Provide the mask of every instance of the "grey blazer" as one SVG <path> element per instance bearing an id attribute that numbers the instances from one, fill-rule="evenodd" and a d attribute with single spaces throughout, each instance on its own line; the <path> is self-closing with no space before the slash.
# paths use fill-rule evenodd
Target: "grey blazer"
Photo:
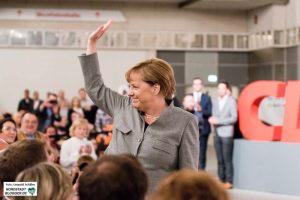
<path id="1" fill-rule="evenodd" d="M 180 108 L 174 107 L 172 103 L 169 107 L 162 112 L 159 118 L 144 131 L 145 125 L 144 119 L 141 113 L 136 109 L 132 107 L 130 98 L 121 95 L 105 86 L 100 72 L 97 53 L 90 55 L 83 55 L 79 57 L 84 77 L 86 90 L 90 97 L 97 106 L 114 118 L 113 135 L 112 139 L 106 152 L 108 154 L 131 154 L 137 157 L 145 169 L 149 179 L 149 193 L 153 191 L 159 181 L 169 173 L 169 172 L 183 168 L 187 168 L 198 169 L 199 151 L 199 134 L 196 120 L 193 114 L 187 112 Z"/>
<path id="2" fill-rule="evenodd" d="M 215 126 L 216 133 L 221 137 L 233 137 L 234 131 L 234 125 L 237 120 L 237 108 L 236 101 L 232 96 L 228 97 L 224 105 L 224 107 L 220 112 L 218 100 L 217 102 L 216 100 L 213 105 L 213 111 L 212 115 L 218 118 L 218 124 L 216 125 Z"/>

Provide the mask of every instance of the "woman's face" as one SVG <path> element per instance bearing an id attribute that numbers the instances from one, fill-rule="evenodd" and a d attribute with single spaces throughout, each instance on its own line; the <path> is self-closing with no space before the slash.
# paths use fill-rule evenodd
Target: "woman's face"
<path id="1" fill-rule="evenodd" d="M 76 126 L 74 130 L 73 136 L 78 137 L 76 138 L 82 139 L 86 138 L 88 134 L 88 127 L 85 125 L 81 124 L 81 125 Z"/>
<path id="2" fill-rule="evenodd" d="M 80 107 L 80 100 L 77 98 L 75 98 L 72 103 L 72 107 L 75 108 L 73 107 L 78 108 Z"/>
<path id="3" fill-rule="evenodd" d="M 1 131 L 0 134 L 0 138 L 1 138 L 7 142 L 9 144 L 13 143 L 15 141 L 17 133 L 16 126 L 11 122 L 8 121 L 4 123 L 3 126 L 2 130 L 0 130 Z"/>
<path id="4" fill-rule="evenodd" d="M 154 101 L 152 101 L 155 94 L 157 94 L 154 89 L 154 86 L 152 86 L 142 80 L 142 78 L 143 78 L 141 74 L 137 72 L 132 72 L 130 75 L 129 87 L 129 91 L 128 96 L 131 98 L 132 102 L 132 106 L 137 109 L 141 111 L 145 111 L 145 107 L 146 108 Z"/>

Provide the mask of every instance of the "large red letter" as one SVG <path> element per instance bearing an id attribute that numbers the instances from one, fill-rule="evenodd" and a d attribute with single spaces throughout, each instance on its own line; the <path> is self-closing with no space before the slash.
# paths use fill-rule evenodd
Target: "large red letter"
<path id="1" fill-rule="evenodd" d="M 258 117 L 258 108 L 260 103 L 264 97 L 270 96 L 279 97 L 283 97 L 285 93 L 285 88 L 286 84 L 284 82 L 276 81 L 258 81 L 250 84 L 243 90 L 239 98 L 238 104 L 239 118 L 239 123 L 240 129 L 243 135 L 246 139 L 253 140 L 261 140 L 268 141 L 277 140 L 281 140 L 281 131 L 282 127 L 277 126 L 269 126 L 264 124 Z"/>
<path id="2" fill-rule="evenodd" d="M 299 88 L 300 84 L 300 81 L 289 81 L 287 84 L 286 95 L 285 100 L 286 98 L 285 111 L 284 118 L 284 122 L 281 141 L 288 142 L 295 142 L 299 143 L 300 141 L 300 92 Z"/>

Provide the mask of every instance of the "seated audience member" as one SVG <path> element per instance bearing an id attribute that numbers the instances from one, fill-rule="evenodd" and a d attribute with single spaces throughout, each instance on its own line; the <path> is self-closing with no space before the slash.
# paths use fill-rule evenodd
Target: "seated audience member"
<path id="1" fill-rule="evenodd" d="M 84 170 L 79 179 L 79 185 L 78 192 L 80 200 L 144 200 L 147 190 L 147 177 L 145 172 L 142 166 L 135 157 L 127 155 L 105 155 L 95 162 L 91 164 Z"/>
<path id="2" fill-rule="evenodd" d="M 60 136 L 57 134 L 57 130 L 55 126 L 48 126 L 45 130 L 45 138 L 46 142 L 49 146 L 50 147 L 58 151 L 60 150 L 60 146 L 56 143 L 60 140 Z"/>
<path id="3" fill-rule="evenodd" d="M 48 150 L 53 159 L 54 164 L 59 162 L 60 149 L 60 145 L 59 147 L 58 142 L 60 138 L 58 134 L 57 135 L 57 130 L 54 126 L 50 126 L 45 129 L 45 138 L 46 144 L 47 144 L 49 149 Z"/>
<path id="4" fill-rule="evenodd" d="M 87 166 L 95 161 L 91 156 L 87 155 L 84 155 L 80 157 L 77 162 L 72 168 L 71 172 L 71 176 L 72 184 L 75 185 L 73 184 L 77 183 L 77 181 L 79 176 L 82 172 Z"/>
<path id="5" fill-rule="evenodd" d="M 3 196 L 2 194 L 3 182 L 14 182 L 19 172 L 30 167 L 35 165 L 41 162 L 49 161 L 49 156 L 47 153 L 47 147 L 45 143 L 38 140 L 26 140 L 20 141 L 14 143 L 8 147 L 5 151 L 0 154 L 0 200 Z"/>
<path id="6" fill-rule="evenodd" d="M 96 138 L 95 137 L 96 147 L 96 154 L 99 156 L 104 155 L 104 153 L 108 146 L 112 138 L 112 133 L 110 132 L 106 134 L 98 134 Z"/>
<path id="7" fill-rule="evenodd" d="M 92 107 L 93 103 L 89 97 L 88 97 L 84 88 L 80 88 L 78 92 L 79 96 L 78 95 L 80 102 L 80 103 L 84 111 L 90 111 L 91 109 L 91 105 Z"/>
<path id="8" fill-rule="evenodd" d="M 69 107 L 69 102 L 67 98 L 65 96 L 65 91 L 63 90 L 59 90 L 58 93 L 58 102 L 61 109 L 60 110 L 60 114 L 61 116 L 65 116 L 67 115 L 67 111 Z"/>
<path id="9" fill-rule="evenodd" d="M 37 188 L 38 188 L 36 197 L 32 196 L 33 197 L 24 196 L 12 197 L 13 200 L 33 200 L 37 199 L 44 200 L 72 200 L 74 195 L 72 188 L 71 180 L 67 173 L 66 173 L 62 167 L 56 164 L 47 163 L 43 162 L 24 170 L 17 175 L 16 181 L 21 182 L 37 182 Z"/>
<path id="10" fill-rule="evenodd" d="M 112 128 L 113 120 L 109 115 L 100 109 L 98 109 L 96 114 L 95 125 L 95 129 L 97 133 L 112 132 Z"/>
<path id="11" fill-rule="evenodd" d="M 55 122 L 60 122 L 61 120 L 60 113 L 59 115 L 60 110 L 57 98 L 57 95 L 53 93 L 49 93 L 48 96 L 48 98 L 40 105 L 38 115 L 39 121 L 39 125 L 38 130 L 40 131 L 44 131 L 46 127 L 51 126 L 49 125 L 54 125 Z"/>
<path id="12" fill-rule="evenodd" d="M 80 88 L 78 92 L 78 96 L 80 100 L 80 103 L 84 113 L 84 117 L 88 120 L 89 123 L 94 124 L 95 122 L 96 115 L 98 108 L 94 104 L 87 94 L 85 89 L 84 88 Z"/>
<path id="13" fill-rule="evenodd" d="M 226 192 L 218 182 L 212 177 L 206 173 L 202 171 L 197 172 L 192 170 L 184 169 L 171 174 L 164 179 L 160 182 L 157 189 L 150 199 L 151 200 L 185 200 L 189 199 L 196 200 L 227 200 L 229 199 Z"/>
<path id="14" fill-rule="evenodd" d="M 97 159 L 93 145 L 87 138 L 89 133 L 89 125 L 87 120 L 85 119 L 78 119 L 73 122 L 73 123 L 70 129 L 70 132 L 71 138 L 64 141 L 61 147 L 60 158 L 60 164 L 65 168 L 69 170 L 71 170 L 72 167 L 77 161 L 81 155 L 89 155 L 93 157 L 93 159 Z"/>
<path id="15" fill-rule="evenodd" d="M 44 134 L 40 132 L 37 130 L 38 126 L 38 119 L 36 115 L 32 113 L 28 112 L 26 112 L 21 119 L 21 126 L 19 131 L 17 135 L 17 139 L 20 140 L 31 140 L 36 139 L 40 140 L 45 141 L 45 139 Z"/>
<path id="16" fill-rule="evenodd" d="M 0 152 L 6 148 L 11 144 L 14 142 L 15 142 L 17 133 L 16 124 L 13 119 L 9 118 L 5 118 L 0 121 Z"/>
<path id="17" fill-rule="evenodd" d="M 24 116 L 25 111 L 24 110 L 20 110 L 22 111 L 19 111 L 13 114 L 12 119 L 15 121 L 17 129 L 19 129 L 21 125 L 21 121 L 23 114 Z"/>
<path id="18" fill-rule="evenodd" d="M 83 109 L 81 105 L 80 99 L 77 97 L 73 97 L 71 101 L 71 103 L 68 113 L 68 119 L 70 122 L 71 114 L 74 112 L 78 113 L 82 116 L 84 117 L 84 114 Z"/>
<path id="19" fill-rule="evenodd" d="M 6 112 L 2 114 L 3 118 L 12 118 L 12 114 L 8 112 Z"/>

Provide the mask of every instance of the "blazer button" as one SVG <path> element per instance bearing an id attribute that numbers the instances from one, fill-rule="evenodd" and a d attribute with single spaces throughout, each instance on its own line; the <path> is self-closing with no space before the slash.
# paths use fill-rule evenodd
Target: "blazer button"
<path id="1" fill-rule="evenodd" d="M 143 139 L 138 139 L 138 142 L 141 142 L 142 140 Z"/>

